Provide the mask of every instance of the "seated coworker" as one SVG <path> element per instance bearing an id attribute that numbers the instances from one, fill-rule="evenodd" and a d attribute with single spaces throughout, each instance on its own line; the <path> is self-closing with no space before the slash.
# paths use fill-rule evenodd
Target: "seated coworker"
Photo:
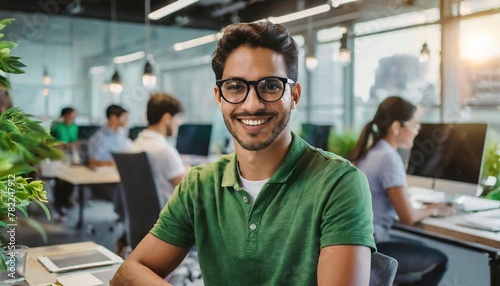
<path id="1" fill-rule="evenodd" d="M 61 110 L 60 118 L 53 123 L 50 130 L 51 134 L 57 141 L 62 142 L 61 147 L 66 151 L 66 156 L 71 156 L 72 149 L 76 148 L 76 143 L 78 139 L 78 126 L 74 123 L 77 113 L 73 107 L 66 107 Z M 61 180 L 57 180 L 54 189 L 54 206 L 57 213 L 61 216 L 66 215 L 67 211 L 66 209 L 73 205 L 70 199 L 73 192 L 73 185 L 67 182 Z"/>
<path id="2" fill-rule="evenodd" d="M 61 146 L 71 148 L 75 147 L 76 142 L 78 139 L 78 126 L 74 123 L 77 113 L 75 109 L 71 107 L 66 107 L 61 110 L 61 115 L 59 119 L 54 122 L 50 129 L 51 135 L 58 141 L 65 143 L 65 144 Z"/>
<path id="3" fill-rule="evenodd" d="M 148 127 L 139 134 L 130 151 L 135 152 L 145 151 L 148 155 L 158 192 L 160 193 L 159 200 L 162 207 L 163 207 L 173 192 L 175 186 L 177 186 L 184 176 L 185 172 L 185 168 L 181 158 L 177 150 L 167 142 L 167 136 L 175 136 L 180 122 L 179 116 L 182 111 L 181 103 L 171 95 L 163 93 L 157 93 L 151 95 L 147 105 L 147 113 Z"/>
<path id="4" fill-rule="evenodd" d="M 122 128 L 127 125 L 128 119 L 128 113 L 123 107 L 113 104 L 106 109 L 107 123 L 94 133 L 89 139 L 88 145 L 89 149 L 89 167 L 93 168 L 100 167 L 114 167 L 115 165 L 112 157 L 112 153 L 124 152 L 130 149 L 132 142 Z M 114 200 L 115 204 L 115 210 L 121 217 L 122 213 L 122 206 L 119 196 L 118 198 L 119 193 L 116 188 L 105 185 L 93 185 L 92 188 L 94 198 L 98 197 L 108 200 Z"/>
<path id="5" fill-rule="evenodd" d="M 154 227 L 119 268 L 110 285 L 170 285 L 162 279 L 176 268 L 192 246 L 196 244 L 204 285 L 369 285 L 371 251 L 375 251 L 370 193 L 365 176 L 346 160 L 333 154 L 312 147 L 290 130 L 289 120 L 300 99 L 301 87 L 298 82 L 298 46 L 283 25 L 267 23 L 236 23 L 225 28 L 212 59 L 212 65 L 217 81 L 213 89 L 215 99 L 229 131 L 233 137 L 236 151 L 215 162 L 191 168 L 169 199 Z"/>
<path id="6" fill-rule="evenodd" d="M 380 105 L 372 121 L 366 124 L 354 149 L 351 159 L 360 170 L 364 172 L 367 177 L 372 195 L 372 203 L 374 215 L 374 234 L 378 251 L 395 258 L 399 262 L 398 274 L 414 272 L 419 273 L 424 273 L 421 280 L 411 285 L 423 285 L 427 286 L 438 285 L 447 268 L 447 257 L 439 251 L 417 243 L 399 242 L 390 241 L 389 231 L 398 216 L 400 222 L 407 225 L 411 225 L 431 216 L 446 216 L 454 213 L 454 208 L 444 204 L 431 204 L 422 209 L 414 209 L 405 191 L 406 183 L 406 170 L 402 159 L 398 153 L 396 148 L 411 148 L 415 137 L 418 133 L 420 126 L 418 119 L 416 106 L 400 97 L 393 96 L 385 99 Z M 370 137 L 373 142 L 367 150 Z"/>
<path id="7" fill-rule="evenodd" d="M 132 142 L 121 128 L 126 126 L 128 122 L 128 112 L 123 107 L 116 105 L 111 105 L 106 109 L 107 123 L 92 135 L 89 139 L 89 166 L 92 167 L 111 166 L 115 166 L 112 156 L 112 152 L 123 152 L 127 150 L 132 146 Z"/>

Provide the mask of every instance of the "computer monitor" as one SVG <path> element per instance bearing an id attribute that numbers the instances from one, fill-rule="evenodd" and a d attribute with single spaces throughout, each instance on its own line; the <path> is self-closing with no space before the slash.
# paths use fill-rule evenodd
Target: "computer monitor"
<path id="1" fill-rule="evenodd" d="M 483 156 L 487 129 L 487 124 L 481 123 L 456 123 L 452 124 L 441 123 L 437 124 L 422 124 L 422 128 L 414 141 L 414 145 L 409 155 L 407 172 L 408 176 L 408 185 L 413 186 L 422 187 L 451 194 L 476 196 L 480 194 L 479 182 L 481 173 Z"/>
<path id="2" fill-rule="evenodd" d="M 320 148 L 324 150 L 328 150 L 328 142 L 330 131 L 332 127 L 331 125 L 324 125 L 306 124 L 302 124 L 302 130 L 301 134 L 304 139 L 311 145 L 315 147 Z"/>
<path id="3" fill-rule="evenodd" d="M 212 124 L 184 124 L 179 127 L 177 134 L 177 139 L 176 148 L 180 154 L 196 155 L 203 156 L 208 156 L 212 129 Z"/>
<path id="4" fill-rule="evenodd" d="M 138 136 L 140 132 L 147 128 L 146 126 L 136 126 L 129 129 L 129 137 L 131 140 L 135 140 Z"/>
<path id="5" fill-rule="evenodd" d="M 86 140 L 90 138 L 97 130 L 101 128 L 101 126 L 95 125 L 90 125 L 84 126 L 86 125 L 80 125 L 82 126 L 78 126 L 78 139 L 81 140 Z"/>

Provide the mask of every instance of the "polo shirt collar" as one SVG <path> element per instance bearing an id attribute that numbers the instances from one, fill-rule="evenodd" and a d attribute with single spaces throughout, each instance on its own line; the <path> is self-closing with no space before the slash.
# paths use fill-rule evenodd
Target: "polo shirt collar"
<path id="1" fill-rule="evenodd" d="M 289 149 L 281 165 L 278 169 L 269 180 L 268 183 L 284 183 L 289 177 L 293 172 L 298 165 L 299 161 L 303 156 L 309 145 L 299 136 L 292 132 L 292 141 Z M 222 183 L 222 187 L 231 187 L 238 188 L 239 184 L 238 182 L 237 165 L 237 157 L 235 152 L 229 162 L 226 166 L 223 174 Z"/>
<path id="2" fill-rule="evenodd" d="M 145 129 L 139 133 L 138 137 L 141 138 L 148 139 L 152 139 L 160 141 L 167 141 L 166 137 L 160 133 L 156 131 L 152 130 Z"/>

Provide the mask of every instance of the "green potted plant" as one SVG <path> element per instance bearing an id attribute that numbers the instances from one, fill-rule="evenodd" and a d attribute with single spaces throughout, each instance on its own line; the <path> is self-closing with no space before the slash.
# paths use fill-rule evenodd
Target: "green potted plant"
<path id="1" fill-rule="evenodd" d="M 29 219 L 27 206 L 33 203 L 41 207 L 44 211 L 48 219 L 50 219 L 50 212 L 44 204 L 48 202 L 42 181 L 29 178 L 27 174 L 36 170 L 34 166 L 45 158 L 60 159 L 65 155 L 56 147 L 57 143 L 44 127 L 30 115 L 17 108 L 11 108 L 0 114 L 0 229 L 5 236 L 0 235 L 0 244 L 11 244 L 13 235 L 6 235 L 15 229 L 18 223 L 18 214 L 22 214 L 26 223 L 34 227 L 46 238 L 42 227 L 33 220 Z M 11 50 L 15 48 L 17 44 L 7 41 L 0 41 L 0 68 L 3 72 L 16 74 L 23 73 L 23 64 L 19 61 L 20 57 L 14 57 L 10 55 Z M 0 31 L 12 23 L 14 19 L 5 19 L 0 21 Z M 8 79 L 0 76 L 0 86 L 9 89 L 10 85 Z M 0 270 L 7 270 L 3 258 L 0 262 Z M 0 34 L 1 39 L 4 34 Z M 1 252 L 2 256 L 6 256 Z"/>
<path id="2" fill-rule="evenodd" d="M 332 152 L 345 158 L 349 158 L 349 157 L 355 146 L 359 137 L 350 131 L 336 132 L 332 130 L 330 133 L 328 143 L 328 150 Z"/>
<path id="3" fill-rule="evenodd" d="M 485 151 L 483 163 L 483 174 L 482 178 L 483 186 L 483 196 L 487 198 L 496 200 L 500 200 L 500 140 L 498 134 L 490 132 L 488 139 L 486 143 Z"/>

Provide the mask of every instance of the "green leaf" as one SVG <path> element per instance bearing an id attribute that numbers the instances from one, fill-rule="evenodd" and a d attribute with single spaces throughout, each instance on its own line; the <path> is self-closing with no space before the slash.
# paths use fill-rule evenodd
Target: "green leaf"
<path id="1" fill-rule="evenodd" d="M 3 77 L 0 77 L 0 86 L 7 88 L 5 89 L 10 89 L 11 87 L 10 82 L 7 78 Z"/>
<path id="2" fill-rule="evenodd" d="M 16 208 L 23 213 L 23 214 L 27 219 L 29 216 L 25 207 L 21 206 L 18 206 L 17 204 Z"/>
<path id="3" fill-rule="evenodd" d="M 5 222 L 1 221 L 0 222 L 0 227 L 3 228 L 7 228 L 8 226 Z"/>
<path id="4" fill-rule="evenodd" d="M 7 49 L 11 50 L 15 48 L 16 46 L 17 48 L 17 44 L 14 43 L 9 41 L 0 41 L 0 50 Z"/>
<path id="5" fill-rule="evenodd" d="M 47 219 L 48 220 L 52 219 L 51 218 L 50 212 L 48 208 L 47 208 L 45 204 L 36 199 L 33 199 L 33 203 L 34 202 L 40 206 L 44 211 L 46 215 Z"/>
<path id="6" fill-rule="evenodd" d="M 11 56 L 4 57 L 5 55 L 4 50 L 6 50 L 7 49 L 4 49 L 0 50 L 0 69 L 6 73 L 21 74 L 25 72 L 21 69 L 27 66 L 24 65 L 24 64 L 19 61 L 20 57 L 9 57 Z"/>
<path id="7" fill-rule="evenodd" d="M 9 25 L 16 20 L 12 18 L 8 18 L 6 19 L 0 20 L 0 30 L 4 29 L 5 27 Z"/>

